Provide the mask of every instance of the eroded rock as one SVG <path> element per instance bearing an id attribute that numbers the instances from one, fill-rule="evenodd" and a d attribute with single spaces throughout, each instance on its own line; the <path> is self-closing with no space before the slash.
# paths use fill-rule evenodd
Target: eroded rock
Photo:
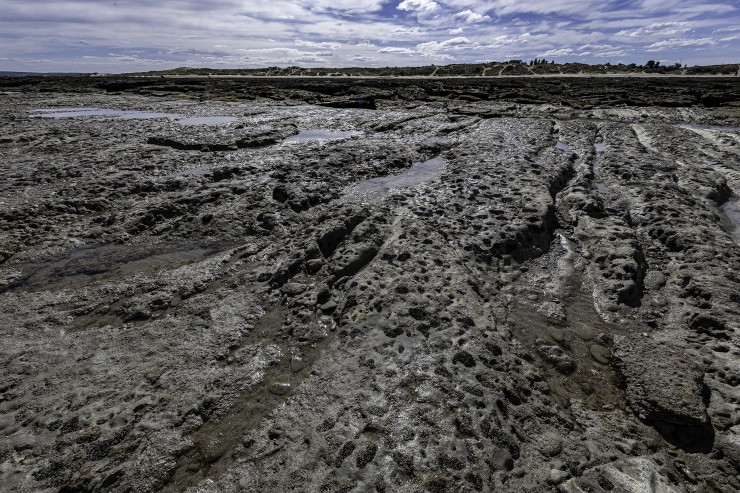
<path id="1" fill-rule="evenodd" d="M 646 419 L 681 425 L 700 426 L 707 423 L 706 406 L 702 400 L 704 372 L 681 351 L 647 337 L 638 336 L 633 338 L 621 337 L 616 338 L 614 353 L 616 364 L 621 376 L 625 381 L 628 401 L 633 412 L 643 415 Z"/>

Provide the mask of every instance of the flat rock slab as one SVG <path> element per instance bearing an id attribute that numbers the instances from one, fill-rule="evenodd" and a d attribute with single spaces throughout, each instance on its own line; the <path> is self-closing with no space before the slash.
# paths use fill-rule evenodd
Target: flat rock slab
<path id="1" fill-rule="evenodd" d="M 646 337 L 617 337 L 615 341 L 614 355 L 617 368 L 626 384 L 626 390 L 628 402 L 633 411 L 642 415 L 647 419 L 682 425 L 697 426 L 705 424 L 707 420 L 706 407 L 702 400 L 703 371 L 695 364 L 687 359 L 683 352 Z"/>

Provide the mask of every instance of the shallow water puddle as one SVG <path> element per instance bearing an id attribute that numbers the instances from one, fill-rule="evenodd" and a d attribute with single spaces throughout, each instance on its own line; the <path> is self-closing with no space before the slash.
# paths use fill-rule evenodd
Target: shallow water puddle
<path id="1" fill-rule="evenodd" d="M 555 148 L 562 151 L 570 153 L 571 151 L 572 153 L 571 147 L 564 143 L 560 141 L 559 141 L 555 144 Z"/>
<path id="2" fill-rule="evenodd" d="M 736 201 L 729 201 L 720 206 L 721 209 L 733 225 L 735 225 L 735 229 L 732 235 L 734 240 L 740 245 L 740 200 Z"/>
<path id="3" fill-rule="evenodd" d="M 444 168 L 446 161 L 440 156 L 412 166 L 402 173 L 398 175 L 394 175 L 369 179 L 358 183 L 350 188 L 346 196 L 359 196 L 370 201 L 379 201 L 388 195 L 394 190 L 416 186 L 432 180 L 438 177 Z"/>
<path id="4" fill-rule="evenodd" d="M 598 143 L 594 143 L 594 148 L 596 152 L 603 152 L 605 149 L 605 145 L 606 144 L 597 142 Z"/>
<path id="5" fill-rule="evenodd" d="M 283 141 L 285 143 L 298 142 L 313 141 L 336 140 L 347 138 L 356 134 L 354 132 L 342 131 L 320 130 L 308 130 L 304 131 L 301 131 L 297 134 L 288 138 Z"/>
<path id="6" fill-rule="evenodd" d="M 740 200 L 735 202 L 729 201 L 722 205 L 721 208 L 733 224 L 740 227 Z"/>
<path id="7" fill-rule="evenodd" d="M 70 118 L 94 116 L 100 116 L 124 119 L 169 119 L 183 125 L 218 125 L 231 123 L 237 121 L 237 118 L 219 116 L 197 117 L 188 117 L 180 114 L 160 112 L 153 112 L 134 110 L 120 110 L 100 108 L 53 108 L 51 109 L 37 109 L 29 111 L 31 118 Z"/>

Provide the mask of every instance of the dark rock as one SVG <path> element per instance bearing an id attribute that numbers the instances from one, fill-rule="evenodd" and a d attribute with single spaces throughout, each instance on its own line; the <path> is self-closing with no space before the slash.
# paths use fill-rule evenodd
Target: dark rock
<path id="1" fill-rule="evenodd" d="M 706 407 L 702 399 L 702 389 L 704 372 L 681 351 L 647 337 L 619 337 L 615 339 L 614 355 L 617 367 L 626 384 L 628 403 L 633 412 L 644 415 L 647 419 L 682 425 L 701 426 L 707 422 Z"/>

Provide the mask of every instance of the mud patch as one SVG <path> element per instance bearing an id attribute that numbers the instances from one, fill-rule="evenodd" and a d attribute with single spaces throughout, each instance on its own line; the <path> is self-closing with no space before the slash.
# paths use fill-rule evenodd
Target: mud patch
<path id="1" fill-rule="evenodd" d="M 184 242 L 150 246 L 136 246 L 113 244 L 80 247 L 71 251 L 36 261 L 29 262 L 18 266 L 22 272 L 21 276 L 9 285 L 0 289 L 0 293 L 15 289 L 23 289 L 29 291 L 60 289 L 67 289 L 106 279 L 166 268 L 174 268 L 201 260 L 204 258 L 237 245 L 232 242 L 212 242 L 206 243 Z"/>
<path id="2" fill-rule="evenodd" d="M 530 306 L 514 302 L 511 308 L 510 319 L 515 336 L 527 349 L 539 368 L 543 371 L 546 380 L 555 398 L 565 407 L 569 407 L 571 398 L 581 399 L 588 408 L 598 410 L 606 407 L 623 408 L 626 401 L 619 377 L 611 366 L 613 335 L 629 333 L 628 329 L 603 322 L 594 308 L 592 298 L 588 293 L 578 292 L 566 304 L 566 318 L 562 321 L 553 320 L 532 310 Z"/>
<path id="3" fill-rule="evenodd" d="M 224 415 L 207 418 L 201 428 L 189 437 L 195 446 L 179 458 L 176 466 L 161 491 L 165 493 L 179 492 L 196 485 L 203 479 L 209 477 L 218 478 L 240 458 L 247 455 L 252 444 L 248 437 L 249 432 L 259 427 L 269 414 L 288 400 L 305 379 L 310 376 L 312 366 L 333 339 L 334 322 L 327 317 L 324 338 L 304 349 L 300 355 L 292 353 L 284 342 L 282 329 L 289 312 L 284 306 L 277 306 L 265 314 L 250 332 L 239 344 L 232 347 L 224 361 L 227 365 L 243 350 L 260 346 L 271 345 L 280 349 L 280 360 L 262 375 L 260 381 L 240 394 Z M 281 434 L 276 429 L 273 433 Z"/>

